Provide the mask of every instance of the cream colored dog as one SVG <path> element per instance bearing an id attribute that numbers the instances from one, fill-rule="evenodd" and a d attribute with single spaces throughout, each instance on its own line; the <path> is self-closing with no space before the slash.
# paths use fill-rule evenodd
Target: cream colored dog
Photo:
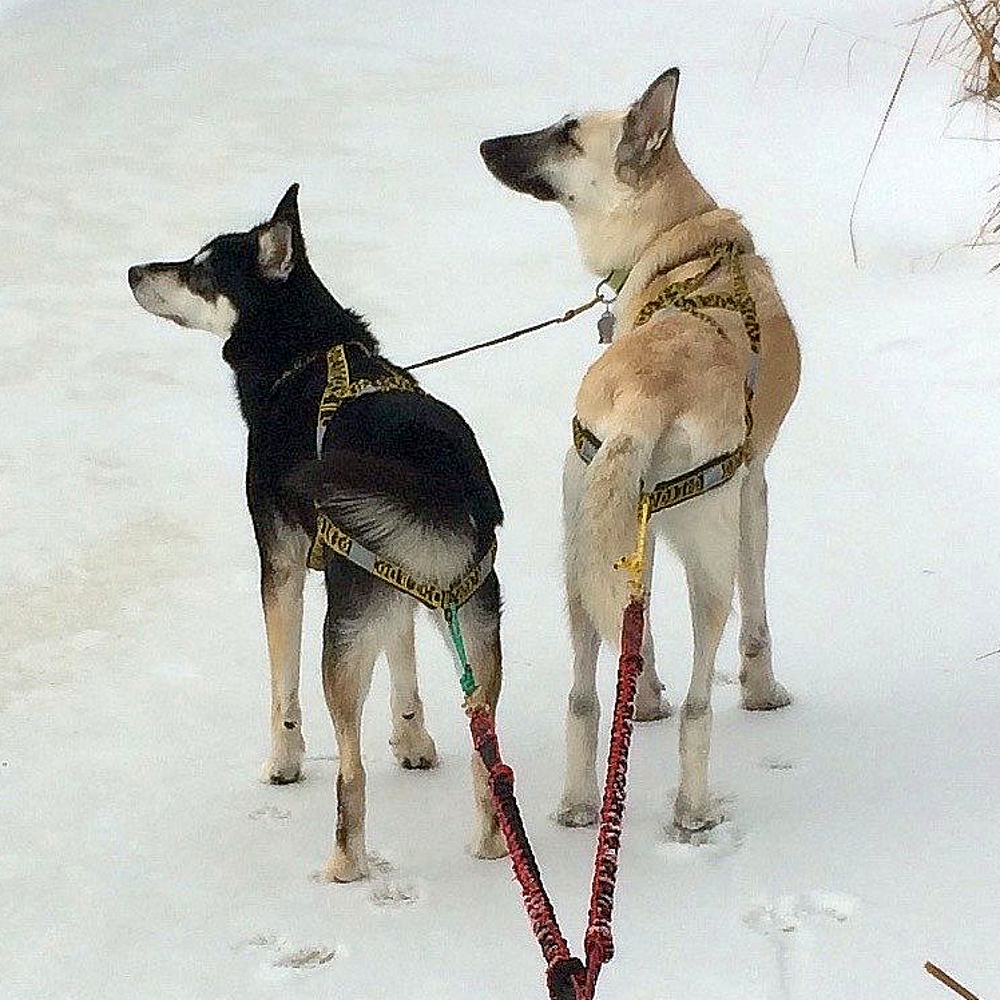
<path id="1" fill-rule="evenodd" d="M 642 307 L 668 285 L 704 272 L 714 247 L 735 243 L 761 325 L 761 355 L 746 463 L 727 484 L 652 517 L 653 534 L 666 539 L 682 560 L 687 576 L 693 629 L 693 671 L 680 722 L 680 779 L 673 819 L 681 837 L 709 828 L 719 819 L 709 798 L 707 777 L 711 726 L 711 688 L 716 654 L 730 610 L 735 579 L 739 582 L 742 704 L 748 710 L 776 709 L 789 703 L 789 695 L 773 677 L 765 598 L 765 558 L 768 524 L 765 461 L 798 388 L 799 354 L 795 333 L 768 267 L 736 213 L 718 207 L 683 161 L 674 142 L 673 125 L 679 70 L 663 73 L 629 110 L 567 118 L 541 131 L 486 140 L 480 149 L 490 171 L 509 188 L 563 204 L 573 221 L 584 260 L 596 274 L 629 271 L 614 308 L 615 340 L 586 374 L 577 397 L 577 419 L 603 443 L 589 465 L 571 448 L 564 470 L 566 582 L 575 661 L 567 724 L 567 776 L 558 819 L 567 826 L 594 823 L 600 804 L 595 762 L 599 710 L 594 677 L 600 640 L 617 644 L 627 592 L 626 574 L 613 570 L 613 562 L 633 549 L 639 483 L 650 485 L 686 472 L 740 445 L 744 438 L 744 384 L 751 362 L 748 339 L 739 312 L 712 308 L 710 321 L 667 307 L 639 326 L 634 322 Z M 636 717 L 647 720 L 668 714 L 647 635 Z M 731 275 L 724 266 L 709 273 L 697 293 L 732 291 Z"/>

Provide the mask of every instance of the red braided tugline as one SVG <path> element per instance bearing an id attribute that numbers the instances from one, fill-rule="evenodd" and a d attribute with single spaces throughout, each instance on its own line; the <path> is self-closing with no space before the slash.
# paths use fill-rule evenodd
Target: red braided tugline
<path id="1" fill-rule="evenodd" d="M 521 886 L 525 908 L 547 965 L 547 983 L 550 1000 L 592 1000 L 600 967 L 612 958 L 614 950 L 611 923 L 613 902 L 626 793 L 628 756 L 632 731 L 637 680 L 643 665 L 641 653 L 644 624 L 644 600 L 632 597 L 624 613 L 616 700 L 611 736 L 607 776 L 600 822 L 585 947 L 587 964 L 572 956 L 560 929 L 526 833 L 514 793 L 514 772 L 502 761 L 491 711 L 481 707 L 470 712 L 470 726 L 474 746 L 488 772 L 488 782 L 501 830 L 509 851 L 514 874 Z"/>
<path id="2" fill-rule="evenodd" d="M 626 794 L 628 756 L 633 726 L 634 704 L 638 677 L 644 664 L 641 653 L 644 628 L 644 600 L 633 597 L 624 611 L 616 700 L 611 735 L 607 775 L 602 806 L 587 930 L 585 937 L 585 951 L 587 962 L 584 1000 L 592 998 L 601 966 L 613 958 L 614 950 L 611 921 Z"/>
<path id="3" fill-rule="evenodd" d="M 501 760 L 492 714 L 486 708 L 477 708 L 470 714 L 470 727 L 475 748 L 488 772 L 488 780 L 500 827 L 509 851 L 514 874 L 521 886 L 525 909 L 547 965 L 547 982 L 551 1000 L 579 1000 L 582 996 L 584 969 L 582 962 L 570 954 L 567 942 L 561 932 L 550 900 L 544 888 L 538 866 L 529 843 L 513 790 L 514 780 L 513 770 Z"/>

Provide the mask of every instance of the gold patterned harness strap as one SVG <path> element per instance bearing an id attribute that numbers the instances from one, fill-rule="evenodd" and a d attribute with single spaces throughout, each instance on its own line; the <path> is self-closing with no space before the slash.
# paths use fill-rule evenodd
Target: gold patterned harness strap
<path id="1" fill-rule="evenodd" d="M 327 382 L 319 404 L 317 424 L 317 454 L 322 457 L 322 447 L 327 425 L 345 401 L 371 393 L 384 392 L 399 392 L 420 393 L 424 392 L 412 377 L 382 361 L 386 372 L 384 376 L 375 380 L 361 378 L 352 380 L 347 355 L 347 346 L 355 347 L 371 357 L 364 345 L 352 341 L 349 345 L 339 344 L 327 351 Z"/>
<path id="2" fill-rule="evenodd" d="M 444 611 L 461 607 L 473 596 L 492 571 L 496 553 L 495 541 L 482 559 L 447 587 L 417 579 L 404 567 L 373 552 L 343 530 L 317 506 L 315 534 L 308 558 L 310 569 L 323 570 L 329 555 L 338 555 L 398 590 L 409 595 L 430 609 Z M 372 356 L 363 344 L 353 343 L 349 345 L 336 345 L 327 352 L 327 381 L 319 404 L 317 422 L 317 454 L 321 457 L 327 426 L 344 402 L 377 392 L 402 392 L 419 393 L 423 391 L 412 377 Z M 384 366 L 386 375 L 376 379 L 352 379 L 346 347 L 353 347 Z"/>
<path id="3" fill-rule="evenodd" d="M 656 296 L 645 303 L 636 316 L 634 327 L 643 326 L 658 310 L 670 307 L 687 313 L 709 325 L 721 335 L 726 336 L 722 325 L 704 310 L 715 309 L 737 312 L 741 317 L 751 354 L 745 382 L 745 411 L 746 437 L 749 438 L 753 426 L 752 403 L 758 377 L 760 353 L 760 327 L 754 300 L 750 292 L 742 264 L 743 249 L 733 241 L 717 246 L 710 254 L 705 268 L 694 276 L 668 285 Z M 716 270 L 724 264 L 728 265 L 732 283 L 732 293 L 695 293 Z M 650 281 L 654 280 L 663 272 L 657 272 Z"/>
<path id="4" fill-rule="evenodd" d="M 732 478 L 743 463 L 746 456 L 746 444 L 742 444 L 733 450 L 715 458 L 694 469 L 659 483 L 643 495 L 649 506 L 649 514 L 670 508 L 725 484 Z M 592 461 L 601 445 L 600 440 L 588 430 L 574 416 L 573 421 L 574 445 L 582 460 L 588 464 Z"/>
<path id="5" fill-rule="evenodd" d="M 748 442 L 753 426 L 752 406 L 759 368 L 760 348 L 760 328 L 755 306 L 742 265 L 743 248 L 732 242 L 719 245 L 709 254 L 706 265 L 699 273 L 689 278 L 669 284 L 639 310 L 633 326 L 642 326 L 661 308 L 675 308 L 705 322 L 721 335 L 726 336 L 723 326 L 705 310 L 720 309 L 739 313 L 750 348 L 750 361 L 744 383 L 745 409 L 745 440 L 733 450 L 710 460 L 697 468 L 657 484 L 647 492 L 641 485 L 638 507 L 639 541 L 636 552 L 619 563 L 632 572 L 633 593 L 640 593 L 643 588 L 645 525 L 652 514 L 678 505 L 719 487 L 730 481 L 749 456 Z M 581 459 L 589 465 L 602 445 L 601 440 L 574 416 L 572 425 L 574 446 Z M 732 284 L 732 293 L 697 292 L 711 275 L 722 265 L 728 265 Z M 659 272 L 650 280 L 654 280 L 663 272 Z"/>
<path id="6" fill-rule="evenodd" d="M 461 607 L 473 596 L 492 571 L 496 553 L 496 542 L 491 546 L 484 558 L 459 579 L 446 588 L 413 577 L 404 567 L 380 556 L 363 545 L 340 528 L 321 510 L 317 514 L 316 534 L 309 558 L 309 567 L 322 570 L 328 553 L 337 554 L 398 590 L 409 595 L 430 609 L 443 611 L 450 608 Z"/>

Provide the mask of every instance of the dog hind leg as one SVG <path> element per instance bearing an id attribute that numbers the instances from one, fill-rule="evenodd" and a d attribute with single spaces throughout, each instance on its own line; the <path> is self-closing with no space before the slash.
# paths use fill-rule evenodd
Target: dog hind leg
<path id="1" fill-rule="evenodd" d="M 495 716 L 502 684 L 502 656 L 500 636 L 500 603 L 499 584 L 495 574 L 491 574 L 469 602 L 461 608 L 459 614 L 466 650 L 482 696 Z M 487 780 L 487 771 L 478 754 L 473 752 L 471 762 L 477 820 L 472 849 L 474 856 L 484 859 L 496 859 L 507 855 L 507 847 L 500 830 Z"/>
<path id="2" fill-rule="evenodd" d="M 655 648 L 651 630 L 651 617 L 647 600 L 642 651 L 643 661 L 643 668 L 638 680 L 635 707 L 635 720 L 641 722 L 648 722 L 668 718 L 672 713 L 672 708 L 664 693 L 665 687 L 658 676 L 655 663 Z M 655 545 L 650 545 L 647 555 L 647 593 L 653 572 Z"/>
<path id="3" fill-rule="evenodd" d="M 414 642 L 414 624 L 412 612 L 408 609 L 401 617 L 401 628 L 391 635 L 385 650 L 391 677 L 390 704 L 392 723 L 392 734 L 389 741 L 393 754 L 402 767 L 408 769 L 425 769 L 434 767 L 438 761 L 436 747 L 425 727 L 424 710 L 418 687 Z"/>
<path id="4" fill-rule="evenodd" d="M 743 707 L 748 710 L 771 710 L 787 706 L 792 700 L 782 685 L 775 681 L 772 668 L 771 639 L 767 620 L 765 594 L 765 564 L 768 530 L 768 508 L 767 487 L 762 464 L 755 463 L 750 468 L 742 487 L 741 504 L 741 534 L 738 575 L 741 613 L 739 644 L 741 661 L 740 674 Z"/>
<path id="5" fill-rule="evenodd" d="M 324 631 L 323 668 L 323 687 L 336 735 L 339 757 L 337 783 L 337 814 L 334 847 L 323 872 L 330 881 L 349 882 L 364 877 L 368 871 L 365 843 L 365 787 L 366 779 L 361 750 L 361 714 L 370 684 L 374 663 L 379 651 L 379 643 L 371 627 L 361 632 L 343 628 L 344 623 L 332 618 L 329 611 Z"/>
<path id="6" fill-rule="evenodd" d="M 596 670 L 600 644 L 599 635 L 579 596 L 571 594 L 567 600 L 574 657 L 574 678 L 568 701 L 566 728 L 566 774 L 563 794 L 556 815 L 557 821 L 564 826 L 575 827 L 592 825 L 596 821 L 601 802 L 596 771 L 596 756 L 600 707 L 596 684 Z"/>
<path id="7" fill-rule="evenodd" d="M 687 510 L 679 511 L 675 526 L 675 541 L 687 575 L 693 634 L 693 659 L 691 682 L 681 711 L 679 740 L 680 780 L 674 811 L 674 826 L 683 836 L 710 828 L 720 819 L 712 813 L 708 792 L 708 774 L 712 721 L 711 695 L 716 655 L 731 608 L 738 554 L 739 534 L 738 487 L 730 487 L 697 501 Z"/>

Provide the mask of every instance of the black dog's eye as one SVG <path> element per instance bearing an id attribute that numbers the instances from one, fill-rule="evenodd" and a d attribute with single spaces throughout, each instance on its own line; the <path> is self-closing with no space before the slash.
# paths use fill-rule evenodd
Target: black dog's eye
<path id="1" fill-rule="evenodd" d="M 199 263 L 193 263 L 190 268 L 188 278 L 189 287 L 197 294 L 207 294 L 215 291 L 215 278 L 210 264 L 207 260 Z"/>
<path id="2" fill-rule="evenodd" d="M 572 147 L 579 152 L 583 152 L 583 148 L 575 137 L 575 132 L 579 125 L 579 120 L 576 118 L 569 117 L 560 125 L 559 138 L 561 142 Z"/>

